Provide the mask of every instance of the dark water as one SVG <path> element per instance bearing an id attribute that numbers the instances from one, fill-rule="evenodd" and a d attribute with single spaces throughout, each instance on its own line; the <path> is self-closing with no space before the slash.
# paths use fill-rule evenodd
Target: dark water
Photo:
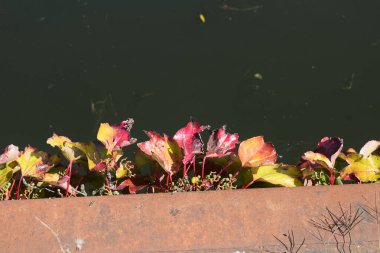
<path id="1" fill-rule="evenodd" d="M 117 122 L 131 116 L 136 122 L 132 134 L 143 141 L 142 129 L 152 129 L 172 134 L 186 123 L 191 116 L 203 123 L 217 127 L 227 122 L 230 131 L 239 133 L 242 139 L 257 135 L 263 135 L 272 142 L 287 161 L 295 161 L 305 151 L 313 148 L 320 138 L 327 135 L 344 137 L 346 146 L 360 147 L 367 140 L 380 138 L 380 0 L 288 1 L 153 1 L 66 1 L 49 0 L 43 1 L 0 1 L 0 68 L 1 102 L 0 149 L 11 143 L 22 146 L 29 144 L 45 149 L 45 141 L 53 131 L 76 140 L 90 140 L 95 138 L 99 121 Z M 205 15 L 206 23 L 201 22 L 199 14 Z"/>

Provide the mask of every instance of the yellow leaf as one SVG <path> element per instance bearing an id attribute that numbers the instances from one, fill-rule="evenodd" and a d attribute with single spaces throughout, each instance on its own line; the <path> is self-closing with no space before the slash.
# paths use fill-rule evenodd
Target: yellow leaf
<path id="1" fill-rule="evenodd" d="M 304 154 L 303 158 L 313 164 L 319 164 L 325 168 L 329 170 L 334 170 L 334 166 L 330 160 L 324 155 L 320 153 L 316 153 L 311 151 L 309 151 Z"/>
<path id="2" fill-rule="evenodd" d="M 20 167 L 22 175 L 32 177 L 39 178 L 43 177 L 44 173 L 49 169 L 51 168 L 50 166 L 44 163 L 44 159 L 43 159 L 45 155 L 41 152 L 36 152 L 38 151 L 34 148 L 30 147 L 26 147 L 25 150 L 17 160 L 16 160 Z"/>
<path id="3" fill-rule="evenodd" d="M 112 150 L 114 147 L 114 143 L 113 145 L 115 132 L 114 129 L 107 123 L 102 123 L 99 128 L 98 132 L 97 137 L 98 140 L 103 143 L 108 150 Z"/>
<path id="4" fill-rule="evenodd" d="M 102 123 L 99 128 L 97 138 L 105 146 L 109 153 L 119 150 L 124 147 L 132 144 L 138 141 L 134 138 L 130 138 L 130 134 L 128 130 L 132 127 L 133 123 L 133 119 L 129 119 L 125 121 L 122 121 L 119 126 L 111 126 L 107 123 Z"/>
<path id="5" fill-rule="evenodd" d="M 98 150 L 93 142 L 89 142 L 91 143 L 80 143 L 78 146 L 78 147 L 86 156 L 87 157 L 89 170 L 91 170 L 98 164 L 102 161 L 100 152 Z"/>
<path id="6" fill-rule="evenodd" d="M 286 187 L 290 187 L 303 186 L 303 185 L 299 179 L 301 176 L 301 171 L 297 167 L 289 165 L 281 164 L 277 164 L 273 165 L 256 167 L 251 169 L 254 181 L 261 181 L 270 183 L 276 185 L 281 185 Z"/>
<path id="7" fill-rule="evenodd" d="M 351 174 L 353 174 L 362 182 L 371 182 L 378 181 L 380 178 L 380 157 L 375 155 L 369 155 L 368 158 L 363 158 L 357 161 L 350 164 L 343 169 L 341 176 L 343 179 L 347 176 Z"/>
<path id="8" fill-rule="evenodd" d="M 126 158 L 125 160 L 121 162 L 119 167 L 116 171 L 116 178 L 118 178 L 118 179 L 126 177 L 130 172 L 131 174 L 131 169 L 135 168 L 131 161 L 126 161 Z"/>
<path id="9" fill-rule="evenodd" d="M 57 173 L 46 173 L 44 176 L 43 181 L 49 183 L 54 183 L 59 181 L 59 174 Z"/>
<path id="10" fill-rule="evenodd" d="M 65 158 L 70 161 L 74 161 L 78 160 L 81 156 L 82 155 L 80 151 L 77 146 L 78 146 L 78 143 L 73 142 L 68 138 L 64 136 L 59 136 L 54 133 L 52 137 L 51 137 L 47 140 L 47 144 L 51 145 L 53 147 L 58 147 L 61 151 Z"/>

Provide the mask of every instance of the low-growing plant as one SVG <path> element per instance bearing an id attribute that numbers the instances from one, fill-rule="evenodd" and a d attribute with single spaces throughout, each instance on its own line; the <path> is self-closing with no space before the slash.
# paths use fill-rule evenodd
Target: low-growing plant
<path id="1" fill-rule="evenodd" d="M 363 221 L 363 217 L 362 216 L 364 211 L 359 208 L 354 211 L 350 205 L 348 209 L 344 210 L 341 204 L 339 202 L 339 212 L 334 212 L 326 207 L 327 215 L 323 215 L 322 218 L 316 219 L 310 219 L 309 223 L 314 227 L 319 230 L 325 231 L 331 234 L 335 241 L 336 245 L 336 249 L 341 253 L 350 252 L 351 252 L 352 237 L 351 235 L 352 231 L 359 223 Z M 319 239 L 318 237 L 315 238 Z"/>
<path id="2" fill-rule="evenodd" d="M 375 192 L 374 200 L 373 203 L 370 203 L 363 195 L 364 201 L 365 199 L 366 204 L 362 204 L 361 207 L 364 213 L 367 214 L 367 218 L 371 221 L 376 223 L 377 228 L 378 244 L 378 249 L 380 252 L 380 211 L 378 207 L 378 199 L 377 192 Z"/>
<path id="3" fill-rule="evenodd" d="M 306 239 L 304 237 L 303 240 L 299 245 L 300 246 L 296 247 L 296 243 L 295 238 L 293 231 L 293 230 L 290 231 L 288 231 L 287 234 L 283 234 L 281 235 L 287 239 L 284 241 L 273 235 L 273 236 L 282 246 L 284 250 L 281 252 L 288 253 L 298 253 L 301 248 L 304 244 Z"/>
<path id="4" fill-rule="evenodd" d="M 22 151 L 15 145 L 9 145 L 0 156 L 0 200 L 107 195 L 184 191 L 230 190 L 240 188 L 277 186 L 292 187 L 307 185 L 323 185 L 376 182 L 380 177 L 379 141 L 370 141 L 357 153 L 353 148 L 343 152 L 343 140 L 336 137 L 325 137 L 318 144 L 316 150 L 307 152 L 302 156 L 299 165 L 276 163 L 277 153 L 272 143 L 266 142 L 262 136 L 252 137 L 239 143 L 239 134 L 228 134 L 226 125 L 213 130 L 194 121 L 190 122 L 171 136 L 150 131 L 144 131 L 149 139 L 143 142 L 137 143 L 138 149 L 133 160 L 125 156 L 124 149 L 136 143 L 136 139 L 131 137 L 131 130 L 134 123 L 132 118 L 112 126 L 107 123 L 100 124 L 96 141 L 88 142 L 77 142 L 55 133 L 47 140 L 47 144 L 59 150 L 60 154 L 50 154 L 29 146 Z M 206 131 L 211 131 L 205 149 L 201 134 Z"/>

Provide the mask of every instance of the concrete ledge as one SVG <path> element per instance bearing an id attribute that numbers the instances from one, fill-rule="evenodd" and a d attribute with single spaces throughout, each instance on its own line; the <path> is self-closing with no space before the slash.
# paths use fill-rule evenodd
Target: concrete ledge
<path id="1" fill-rule="evenodd" d="M 292 230 L 295 236 L 295 243 L 299 245 L 305 237 L 305 243 L 299 252 L 337 252 L 333 236 L 322 232 L 323 240 L 317 240 L 311 233 L 318 234 L 316 229 L 308 222 L 312 218 L 320 218 L 322 214 L 326 214 L 326 206 L 335 212 L 339 210 L 339 202 L 346 212 L 351 204 L 353 212 L 364 204 L 375 206 L 376 193 L 380 192 L 380 184 L 286 188 L 275 188 L 223 191 L 165 194 L 127 195 L 121 196 L 11 201 L 0 202 L 2 233 L 0 237 L 0 252 L 146 252 L 270 252 L 285 252 L 280 243 L 272 235 L 286 239 L 282 234 Z M 363 216 L 364 220 L 352 230 L 352 252 L 377 252 L 379 239 L 376 222 L 364 211 Z"/>

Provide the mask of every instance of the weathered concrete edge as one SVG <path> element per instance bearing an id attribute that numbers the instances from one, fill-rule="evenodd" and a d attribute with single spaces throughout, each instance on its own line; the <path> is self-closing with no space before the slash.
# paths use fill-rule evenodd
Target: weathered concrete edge
<path id="1" fill-rule="evenodd" d="M 307 240 L 305 248 L 321 247 L 309 233 L 311 229 L 308 222 L 312 218 L 318 218 L 324 212 L 326 207 L 336 210 L 340 202 L 346 209 L 351 204 L 353 208 L 358 208 L 361 204 L 374 201 L 375 194 L 380 192 L 380 184 L 356 185 L 286 188 L 272 188 L 225 191 L 132 195 L 61 199 L 49 199 L 0 202 L 0 211 L 5 222 L 2 230 L 7 232 L 0 239 L 0 244 L 6 252 L 62 252 L 60 248 L 75 250 L 77 238 L 85 241 L 81 252 L 138 252 L 179 251 L 230 252 L 234 249 L 250 252 L 276 248 L 279 244 L 271 235 L 280 235 L 288 230 L 293 230 L 297 238 L 305 237 Z M 375 223 L 367 217 L 356 229 L 354 241 L 364 249 L 376 247 L 378 238 Z M 60 247 L 55 233 L 60 239 Z"/>

